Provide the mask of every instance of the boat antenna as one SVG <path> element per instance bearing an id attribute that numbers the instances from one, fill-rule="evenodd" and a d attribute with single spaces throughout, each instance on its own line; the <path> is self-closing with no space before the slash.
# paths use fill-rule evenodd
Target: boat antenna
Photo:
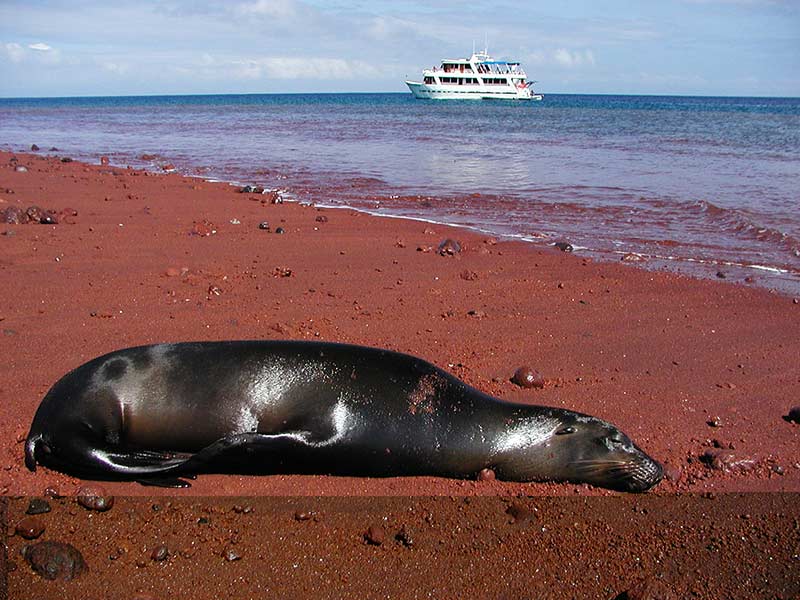
<path id="1" fill-rule="evenodd" d="M 485 41 L 484 54 L 488 55 L 488 34 L 489 33 L 485 32 Z"/>

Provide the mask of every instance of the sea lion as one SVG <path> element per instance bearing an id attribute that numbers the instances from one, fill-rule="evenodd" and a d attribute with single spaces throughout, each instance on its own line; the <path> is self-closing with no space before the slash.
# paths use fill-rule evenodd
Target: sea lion
<path id="1" fill-rule="evenodd" d="M 499 479 L 518 481 L 569 481 L 634 492 L 646 491 L 661 480 L 662 468 L 613 425 L 593 417 L 561 409 L 506 402 L 483 393 L 422 359 L 388 350 L 334 343 L 283 341 L 232 341 L 165 344 L 124 349 L 96 358 L 65 375 L 48 391 L 35 416 L 25 445 L 25 464 L 34 471 L 37 463 L 87 479 L 127 479 L 155 485 L 188 486 L 184 478 L 202 472 L 309 473 L 378 476 L 423 475 L 473 479 L 482 469 L 491 468 Z"/>

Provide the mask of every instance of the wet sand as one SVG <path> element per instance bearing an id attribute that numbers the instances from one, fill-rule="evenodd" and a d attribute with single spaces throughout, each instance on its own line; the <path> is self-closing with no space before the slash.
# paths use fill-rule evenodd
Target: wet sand
<path id="1" fill-rule="evenodd" d="M 61 375 L 93 357 L 126 346 L 173 341 L 239 339 L 316 339 L 384 347 L 423 357 L 483 391 L 509 400 L 568 408 L 610 420 L 667 467 L 665 480 L 650 494 L 667 501 L 707 502 L 731 492 L 800 492 L 800 427 L 782 418 L 800 401 L 800 305 L 793 298 L 740 284 L 643 271 L 627 265 L 596 262 L 551 248 L 494 240 L 467 230 L 288 203 L 271 204 L 267 194 L 245 194 L 227 184 L 31 155 L 0 153 L 0 208 L 37 206 L 60 215 L 59 224 L 0 224 L 0 274 L 4 290 L 0 304 L 0 454 L 0 491 L 6 495 L 39 496 L 48 486 L 70 496 L 85 482 L 42 468 L 31 474 L 23 465 L 23 441 L 40 399 Z M 486 496 L 504 498 L 523 496 L 604 496 L 586 502 L 636 502 L 591 486 L 464 481 L 424 478 L 361 479 L 348 477 L 200 475 L 191 488 L 170 493 L 188 503 L 191 496 Z M 529 365 L 545 375 L 545 389 L 522 390 L 508 380 L 520 365 Z M 115 496 L 153 496 L 153 490 L 134 483 L 102 483 Z M 463 251 L 453 256 L 439 256 L 437 246 L 448 237 L 459 241 Z M 781 547 L 799 547 L 797 529 L 789 524 Z M 205 504 L 227 506 L 229 499 L 218 498 Z M 129 498 L 130 514 L 137 514 L 137 499 Z M 651 526 L 671 527 L 660 519 Z"/>

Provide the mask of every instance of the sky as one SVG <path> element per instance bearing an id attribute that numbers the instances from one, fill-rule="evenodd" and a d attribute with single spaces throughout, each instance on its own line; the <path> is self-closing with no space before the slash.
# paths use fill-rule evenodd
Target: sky
<path id="1" fill-rule="evenodd" d="M 800 0 L 530 0 L 523 2 L 458 2 L 451 0 L 331 0 L 256 0 L 234 1 L 141 0 L 133 3 L 105 0 L 0 0 L 0 97 L 234 93 L 335 92 L 405 92 L 404 79 L 419 79 L 422 69 L 438 64 L 445 58 L 467 57 L 487 40 L 490 53 L 497 58 L 520 60 L 538 90 L 547 93 L 651 94 L 800 97 Z"/>

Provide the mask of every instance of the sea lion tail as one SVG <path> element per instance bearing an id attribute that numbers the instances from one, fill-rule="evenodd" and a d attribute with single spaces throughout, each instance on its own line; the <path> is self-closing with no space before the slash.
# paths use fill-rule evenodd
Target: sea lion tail
<path id="1" fill-rule="evenodd" d="M 37 463 L 35 454 L 38 444 L 42 441 L 43 437 L 41 432 L 34 433 L 30 432 L 27 438 L 25 446 L 25 465 L 30 471 L 35 472 Z"/>

